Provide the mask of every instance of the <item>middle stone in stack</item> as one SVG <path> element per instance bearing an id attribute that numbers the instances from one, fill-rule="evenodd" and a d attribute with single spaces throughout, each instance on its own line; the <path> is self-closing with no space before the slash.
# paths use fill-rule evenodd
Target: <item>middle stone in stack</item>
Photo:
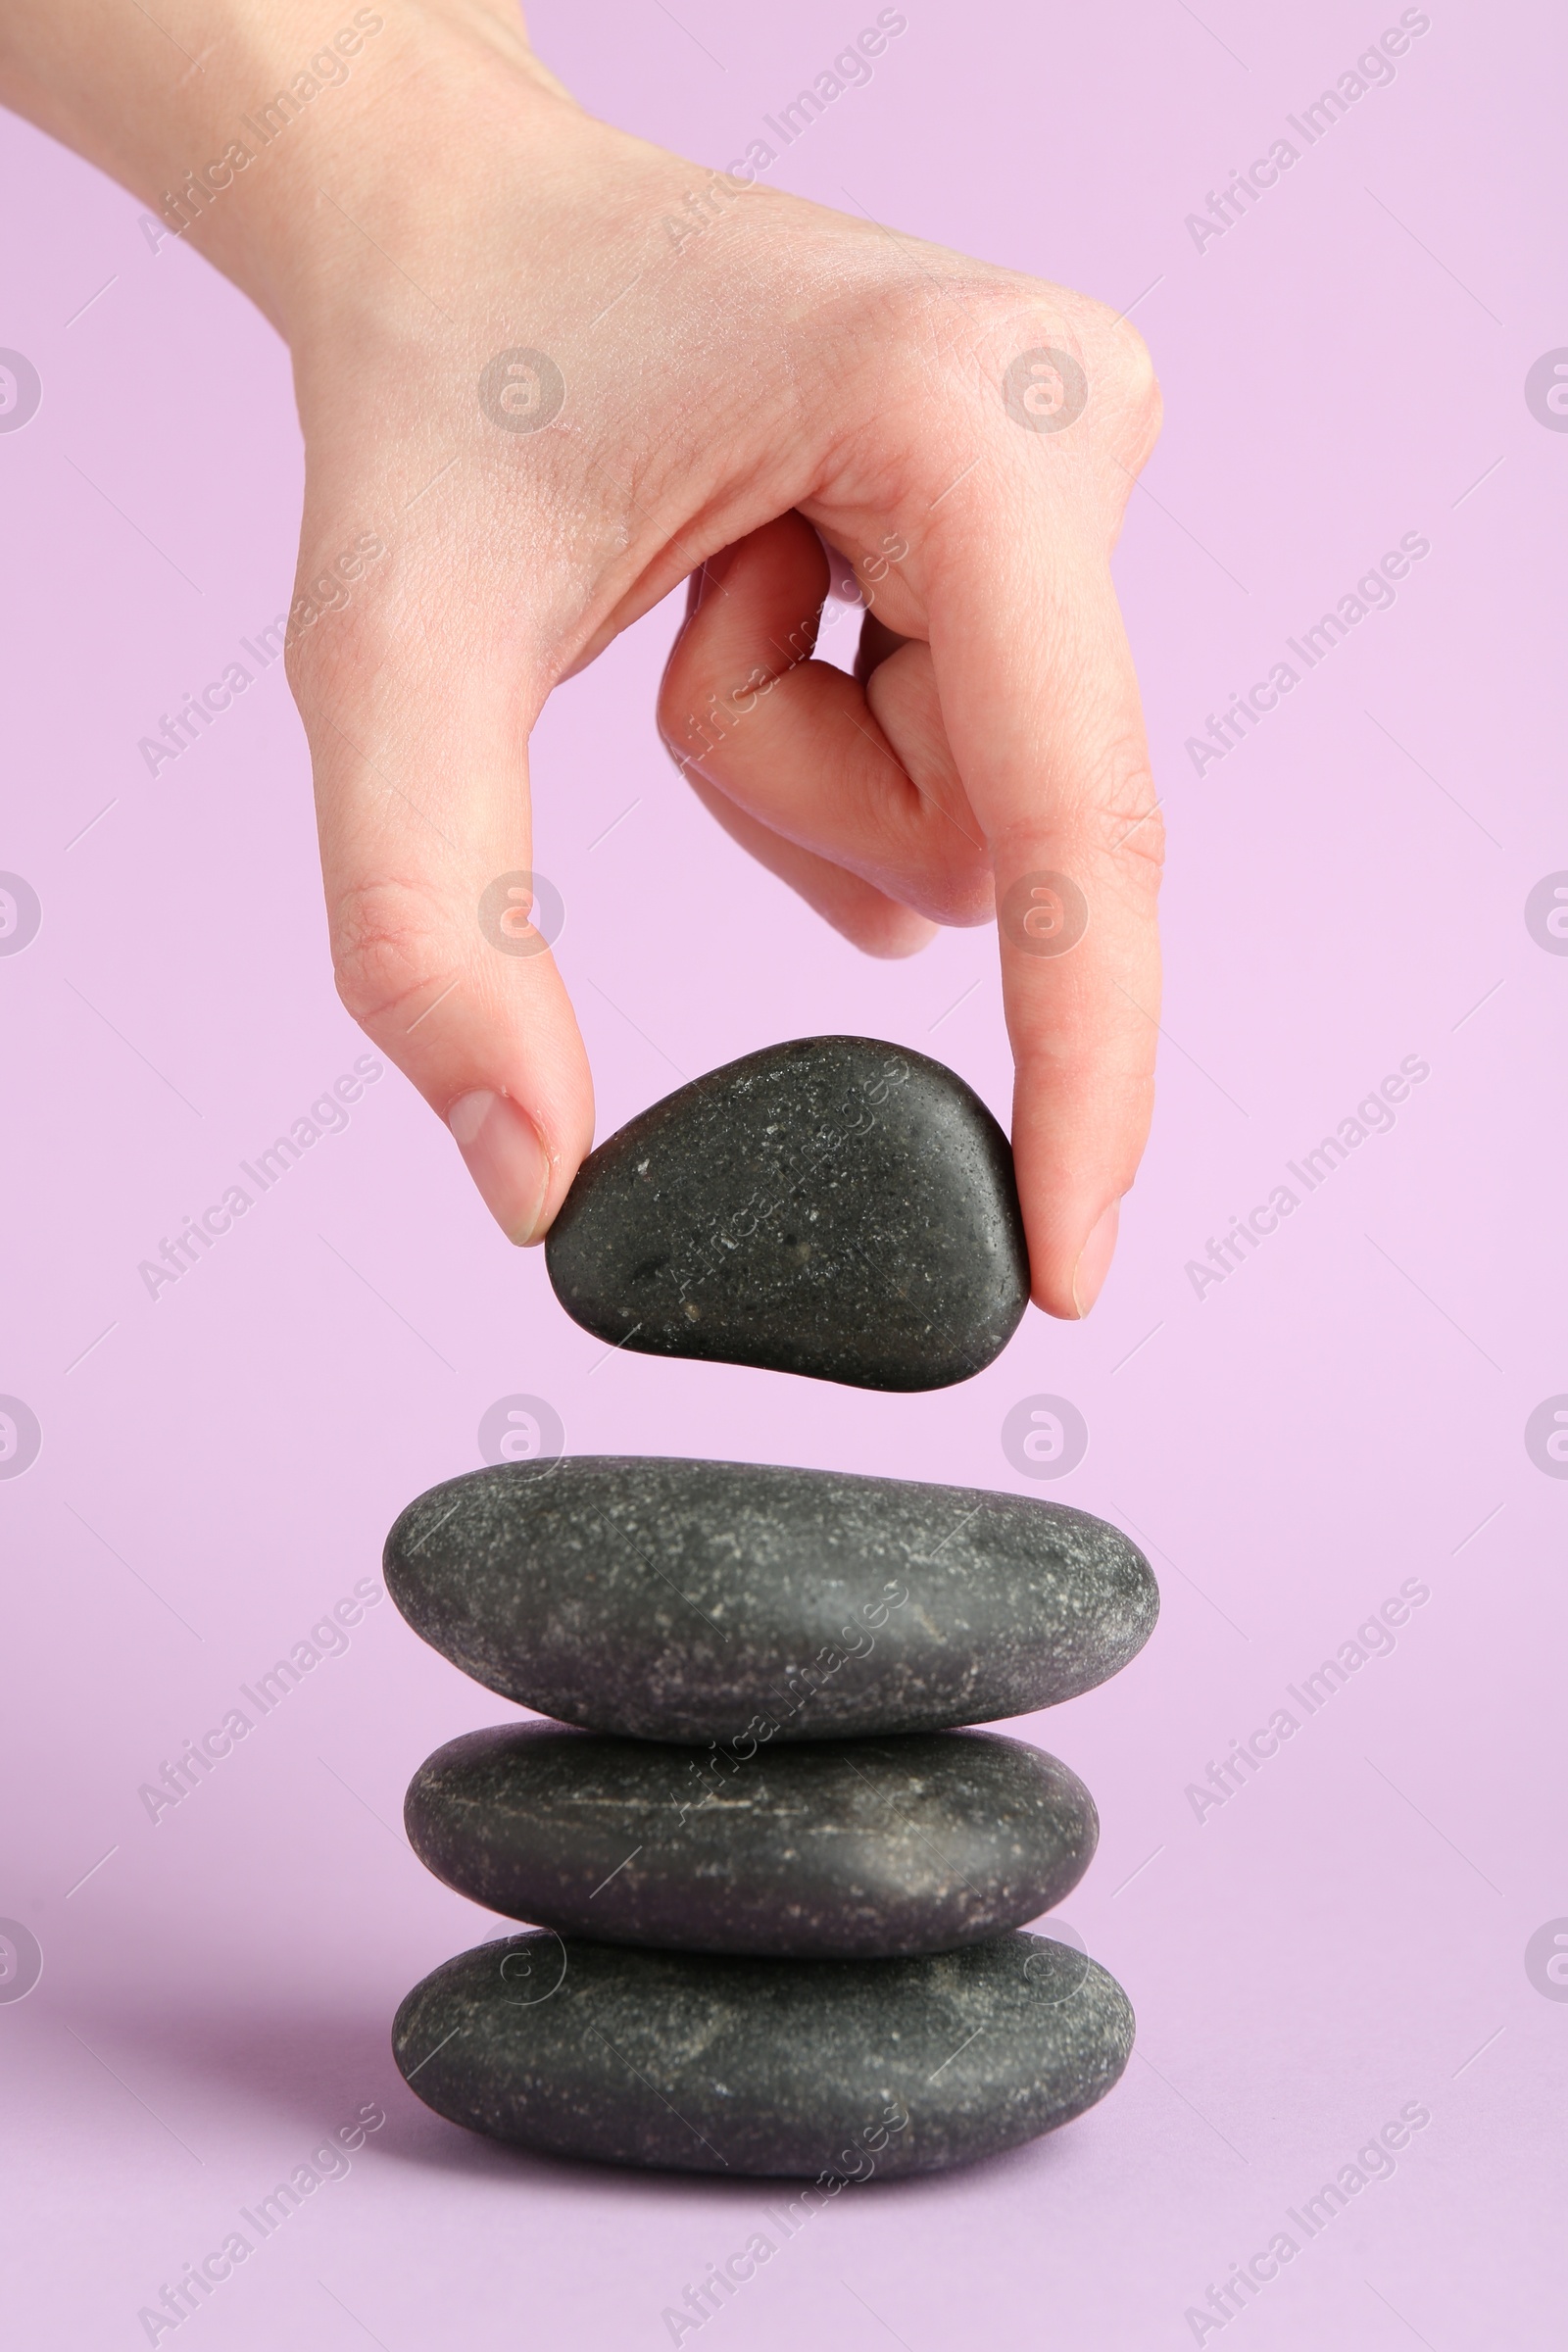
<path id="1" fill-rule="evenodd" d="M 1128 1539 L 1082 1512 L 1003 1494 L 765 1466 L 640 1458 L 581 1458 L 483 1470 L 434 1489 L 404 1512 L 386 1546 L 388 1588 L 414 1629 L 481 1683 L 557 1719 L 473 1732 L 443 1746 L 415 1775 L 405 1812 L 415 1851 L 440 1879 L 492 1910 L 590 1943 L 789 1961 L 902 1961 L 991 1942 L 1058 1903 L 1090 1863 L 1099 1828 L 1091 1795 L 1064 1764 L 1012 1739 L 953 1728 L 1024 1713 L 1089 1689 L 1122 1666 L 1152 1632 L 1158 1601 L 1152 1571 Z M 1084 2079 L 1052 2082 L 1050 2114 L 1075 2112 L 1106 2088 L 1125 2059 L 1125 2002 L 1105 1978 L 1106 2018 L 1066 2054 L 1059 1991 L 1041 2004 L 1040 2049 L 994 2034 L 965 2153 L 1030 2136 L 1045 2060 Z M 439 2040 L 448 2019 L 468 2014 L 439 1971 L 399 2015 L 399 2052 L 416 2089 L 455 2119 L 562 2146 L 560 2124 L 527 2118 L 547 2090 L 531 2063 L 525 2084 L 495 2080 L 504 2046 L 469 2034 L 469 2055 Z M 762 2171 L 774 2143 L 761 2115 L 749 2118 Z"/>
<path id="2" fill-rule="evenodd" d="M 414 1776 L 404 1814 L 415 1852 L 438 1878 L 494 1912 L 593 1940 L 682 1950 L 816 1958 L 904 1956 L 953 1949 L 1023 1925 L 1059 1902 L 1087 1869 L 1099 1833 L 1094 1804 L 1081 1781 L 1054 1757 L 1010 1739 L 966 1731 L 710 1752 L 702 1764 L 688 1750 L 532 1723 L 473 1732 L 443 1746 Z"/>

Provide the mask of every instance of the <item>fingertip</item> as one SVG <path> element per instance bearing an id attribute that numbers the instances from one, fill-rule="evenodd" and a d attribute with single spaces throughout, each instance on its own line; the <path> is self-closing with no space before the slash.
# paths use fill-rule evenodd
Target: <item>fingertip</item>
<path id="1" fill-rule="evenodd" d="M 884 960 L 905 960 L 922 952 L 936 935 L 938 926 L 908 908 L 886 899 L 879 906 L 867 899 L 861 906 L 853 928 L 845 924 L 846 935 L 866 955 Z"/>

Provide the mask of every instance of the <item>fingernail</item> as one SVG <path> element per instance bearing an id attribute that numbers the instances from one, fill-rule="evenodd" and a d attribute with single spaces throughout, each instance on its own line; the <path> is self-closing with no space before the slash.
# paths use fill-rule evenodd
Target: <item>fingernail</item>
<path id="1" fill-rule="evenodd" d="M 1079 1318 L 1086 1316 L 1097 1300 L 1113 1257 L 1118 1232 L 1119 1202 L 1113 1201 L 1102 1213 L 1091 1231 L 1080 1252 L 1074 1268 L 1071 1287 L 1074 1305 Z"/>
<path id="2" fill-rule="evenodd" d="M 549 1159 L 532 1121 L 506 1096 L 481 1089 L 463 1096 L 451 1106 L 446 1119 L 481 1198 L 510 1240 L 522 1247 L 535 1240 L 552 1175 Z"/>

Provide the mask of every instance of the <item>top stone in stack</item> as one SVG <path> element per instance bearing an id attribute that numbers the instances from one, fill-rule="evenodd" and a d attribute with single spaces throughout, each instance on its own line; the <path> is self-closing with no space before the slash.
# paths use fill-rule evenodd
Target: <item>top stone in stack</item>
<path id="1" fill-rule="evenodd" d="M 972 1377 L 998 1356 L 1020 1321 L 1029 1294 L 1029 1266 L 1008 1141 L 985 1104 L 952 1070 L 921 1054 L 864 1039 L 829 1036 L 777 1046 L 718 1068 L 653 1105 L 598 1148 L 579 1172 L 545 1245 L 549 1275 L 565 1311 L 608 1344 L 643 1352 L 732 1362 L 888 1391 L 933 1390 Z"/>

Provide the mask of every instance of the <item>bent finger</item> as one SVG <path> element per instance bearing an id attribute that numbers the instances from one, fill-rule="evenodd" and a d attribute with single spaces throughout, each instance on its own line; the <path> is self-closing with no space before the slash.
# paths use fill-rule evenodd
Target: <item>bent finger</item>
<path id="1" fill-rule="evenodd" d="M 868 684 L 811 657 L 828 580 L 827 559 L 811 526 L 792 513 L 740 540 L 696 576 L 688 619 L 669 659 L 660 702 L 660 727 L 674 758 L 774 834 L 848 871 L 932 921 L 974 922 L 989 913 L 989 868 L 984 843 L 946 747 L 925 648 L 905 644 L 875 670 Z"/>

